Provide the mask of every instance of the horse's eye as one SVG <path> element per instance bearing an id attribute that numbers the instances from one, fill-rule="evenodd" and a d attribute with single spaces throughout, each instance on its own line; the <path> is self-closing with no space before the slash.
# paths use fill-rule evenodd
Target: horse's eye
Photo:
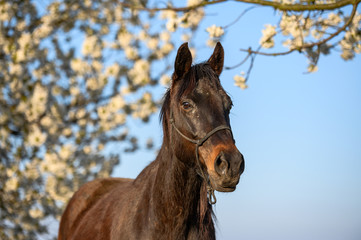
<path id="1" fill-rule="evenodd" d="M 186 101 L 182 103 L 182 105 L 183 109 L 188 110 L 193 106 L 188 102 L 187 103 Z"/>

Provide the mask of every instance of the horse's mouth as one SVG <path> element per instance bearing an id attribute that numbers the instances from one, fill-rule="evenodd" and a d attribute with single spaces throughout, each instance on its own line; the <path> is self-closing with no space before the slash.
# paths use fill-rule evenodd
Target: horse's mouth
<path id="1" fill-rule="evenodd" d="M 213 188 L 215 190 L 219 192 L 231 192 L 235 191 L 237 185 L 239 181 L 239 177 L 234 179 L 230 181 L 225 181 L 227 182 L 222 181 L 222 179 L 212 178 L 214 177 L 210 176 L 210 181 Z"/>
<path id="2" fill-rule="evenodd" d="M 217 190 L 219 192 L 231 192 L 235 191 L 236 187 L 237 186 L 231 187 L 227 187 L 219 186 L 214 189 Z"/>

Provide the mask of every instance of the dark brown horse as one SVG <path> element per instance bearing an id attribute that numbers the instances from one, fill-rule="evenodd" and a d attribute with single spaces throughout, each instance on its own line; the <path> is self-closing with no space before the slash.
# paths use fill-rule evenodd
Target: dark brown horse
<path id="1" fill-rule="evenodd" d="M 210 59 L 206 62 L 192 66 L 192 57 L 186 42 L 179 48 L 175 62 L 175 69 L 172 79 L 172 85 L 165 95 L 161 115 L 163 123 L 164 140 L 156 160 L 144 169 L 135 180 L 118 178 L 99 179 L 88 183 L 81 187 L 74 195 L 70 201 L 62 217 L 59 232 L 59 240 L 120 239 L 215 239 L 215 231 L 212 218 L 212 205 L 215 201 L 214 190 L 225 192 L 234 191 L 244 168 L 243 156 L 236 148 L 230 127 L 229 113 L 232 105 L 230 98 L 220 84 L 219 77 L 223 69 L 224 53 L 222 46 L 218 43 Z"/>

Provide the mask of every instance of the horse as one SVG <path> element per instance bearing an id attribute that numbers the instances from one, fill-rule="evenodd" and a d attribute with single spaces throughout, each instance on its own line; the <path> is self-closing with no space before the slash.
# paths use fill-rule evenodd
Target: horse
<path id="1" fill-rule="evenodd" d="M 175 61 L 171 86 L 166 92 L 160 114 L 163 130 L 163 142 L 156 159 L 147 166 L 135 179 L 115 178 L 96 179 L 83 185 L 71 198 L 62 216 L 59 229 L 58 240 L 75 240 L 89 239 L 104 240 L 125 239 L 129 240 L 148 239 L 180 239 L 216 239 L 212 207 L 216 200 L 214 191 L 227 192 L 234 191 L 244 170 L 244 161 L 243 156 L 236 147 L 231 129 L 229 116 L 232 105 L 232 101 L 221 85 L 219 77 L 223 69 L 224 59 L 224 51 L 222 45 L 218 42 L 209 60 L 192 66 L 192 56 L 187 43 L 183 43 L 178 49 Z"/>

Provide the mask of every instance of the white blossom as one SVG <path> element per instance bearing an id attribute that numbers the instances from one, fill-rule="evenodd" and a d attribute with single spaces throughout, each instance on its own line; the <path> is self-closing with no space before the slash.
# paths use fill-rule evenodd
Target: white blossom
<path id="1" fill-rule="evenodd" d="M 81 59 L 77 58 L 78 59 L 72 59 L 71 62 L 71 66 L 72 70 L 73 70 L 80 75 L 83 75 L 89 72 L 90 72 L 91 69 L 88 63 L 87 63 Z"/>
<path id="2" fill-rule="evenodd" d="M 143 85 L 147 84 L 150 80 L 148 72 L 150 67 L 148 62 L 142 59 L 140 59 L 136 61 L 133 67 L 129 72 L 129 76 L 131 77 L 132 83 L 132 84 L 137 85 Z"/>
<path id="3" fill-rule="evenodd" d="M 84 41 L 83 43 L 82 50 L 82 54 L 85 55 L 90 55 L 92 53 L 93 49 L 97 42 L 97 37 L 94 35 L 90 35 L 92 36 L 87 36 Z"/>
<path id="4" fill-rule="evenodd" d="M 8 138 L 10 134 L 9 135 L 9 131 L 4 128 L 1 128 L 0 131 L 0 139 L 3 140 L 1 141 L 0 142 L 3 143 L 1 142 L 7 139 Z"/>
<path id="5" fill-rule="evenodd" d="M 118 34 L 118 37 L 117 38 L 120 45 L 121 46 L 124 48 L 128 47 L 132 39 L 132 35 L 130 33 L 126 32 L 121 32 L 122 33 Z"/>
<path id="6" fill-rule="evenodd" d="M 138 39 L 142 41 L 145 41 L 149 36 L 145 30 L 140 30 L 142 31 L 139 31 L 138 35 Z"/>
<path id="7" fill-rule="evenodd" d="M 164 42 L 168 42 L 170 40 L 171 36 L 169 32 L 164 31 L 160 33 L 160 40 L 162 40 Z"/>
<path id="8" fill-rule="evenodd" d="M 208 47 L 213 48 L 216 46 L 217 41 L 216 41 L 213 39 L 208 39 L 206 43 Z"/>
<path id="9" fill-rule="evenodd" d="M 8 192 L 9 191 L 15 191 L 17 189 L 19 182 L 18 184 L 18 180 L 17 177 L 14 176 L 10 178 L 6 181 L 5 185 L 4 190 Z"/>
<path id="10" fill-rule="evenodd" d="M 241 88 L 241 89 L 245 89 L 249 87 L 247 86 L 245 77 L 243 75 L 245 74 L 240 74 L 242 75 L 236 75 L 234 76 L 235 86 L 237 86 Z"/>
<path id="11" fill-rule="evenodd" d="M 66 128 L 64 129 L 63 129 L 62 133 L 63 135 L 68 137 L 69 136 L 73 133 L 72 132 L 71 128 Z"/>
<path id="12" fill-rule="evenodd" d="M 267 24 L 266 26 L 265 24 L 265 29 L 262 30 L 262 36 L 260 40 L 260 46 L 261 44 L 263 48 L 272 48 L 274 45 L 274 41 L 273 37 L 275 36 L 277 32 L 276 31 L 276 26 L 273 26 L 269 24 Z"/>
<path id="13" fill-rule="evenodd" d="M 134 118 L 147 119 L 150 115 L 156 111 L 157 111 L 157 109 L 152 99 L 152 95 L 148 92 L 147 92 L 145 93 L 144 93 L 142 98 L 136 103 L 132 104 L 131 107 L 133 111 L 132 115 Z"/>
<path id="14" fill-rule="evenodd" d="M 157 48 L 159 40 L 155 38 L 152 38 L 148 40 L 147 43 L 147 47 L 152 50 L 155 50 Z"/>
<path id="15" fill-rule="evenodd" d="M 104 86 L 106 82 L 107 81 L 103 78 L 102 77 L 94 78 L 96 77 L 91 77 L 86 80 L 86 85 L 88 89 L 94 91 L 99 90 L 104 87 Z"/>
<path id="16" fill-rule="evenodd" d="M 11 5 L 9 2 L 2 2 L 4 3 L 0 4 L 0 20 L 1 22 L 5 21 L 9 21 L 7 20 L 11 19 L 11 15 L 10 13 L 12 12 Z"/>
<path id="17" fill-rule="evenodd" d="M 125 49 L 125 53 L 126 57 L 130 60 L 134 60 L 138 58 L 138 52 L 136 48 L 132 47 L 126 47 Z"/>
<path id="18" fill-rule="evenodd" d="M 174 45 L 170 43 L 166 43 L 163 45 L 162 46 L 160 50 L 163 55 L 167 55 L 168 54 L 174 49 Z"/>
<path id="19" fill-rule="evenodd" d="M 20 64 L 12 63 L 12 61 L 9 65 L 10 71 L 8 72 L 12 75 L 21 76 L 23 73 L 23 69 L 21 65 Z"/>
<path id="20" fill-rule="evenodd" d="M 209 37 L 212 38 L 217 38 L 221 37 L 224 33 L 224 31 L 222 27 L 214 25 L 213 25 L 209 27 L 205 30 L 209 33 Z"/>
<path id="21" fill-rule="evenodd" d="M 38 208 L 33 208 L 35 209 L 31 209 L 29 212 L 30 216 L 33 218 L 39 218 L 43 217 L 43 211 Z"/>
<path id="22" fill-rule="evenodd" d="M 23 32 L 18 40 L 18 43 L 20 47 L 21 48 L 25 48 L 29 46 L 30 46 L 31 42 L 32 42 L 32 38 L 30 33 L 26 32 L 24 32 L 24 34 Z"/>
<path id="23" fill-rule="evenodd" d="M 31 127 L 28 137 L 28 141 L 29 145 L 39 147 L 45 142 L 46 138 L 46 134 L 41 131 L 37 126 L 32 126 L 34 127 Z"/>
<path id="24" fill-rule="evenodd" d="M 83 150 L 84 152 L 84 153 L 88 154 L 92 152 L 92 150 L 91 146 L 84 146 Z"/>
<path id="25" fill-rule="evenodd" d="M 41 119 L 40 124 L 44 127 L 50 127 L 52 125 L 53 121 L 48 115 L 46 116 L 45 116 Z"/>
<path id="26" fill-rule="evenodd" d="M 4 124 L 8 119 L 8 118 L 4 113 L 0 113 L 0 124 Z"/>
<path id="27" fill-rule="evenodd" d="M 111 116 L 111 112 L 108 106 L 100 106 L 102 107 L 98 107 L 97 111 L 98 115 L 101 120 L 106 120 Z"/>
<path id="28" fill-rule="evenodd" d="M 93 69 L 97 72 L 101 72 L 101 71 L 103 67 L 103 65 L 100 61 L 94 60 L 91 65 Z"/>
<path id="29" fill-rule="evenodd" d="M 316 72 L 318 69 L 317 65 L 309 64 L 309 65 L 307 69 L 308 72 Z"/>
<path id="30" fill-rule="evenodd" d="M 160 15 L 160 18 L 163 19 L 176 19 L 178 16 L 176 12 L 174 11 L 168 10 L 164 10 L 166 11 L 162 11 Z"/>
<path id="31" fill-rule="evenodd" d="M 160 79 L 161 80 L 159 80 L 161 84 L 165 86 L 169 86 L 171 79 L 168 75 L 163 74 Z"/>
<path id="32" fill-rule="evenodd" d="M 24 173 L 25 176 L 30 179 L 37 179 L 41 176 L 39 172 L 38 166 L 38 162 L 42 161 L 40 160 L 34 160 L 26 165 L 26 171 Z"/>
<path id="33" fill-rule="evenodd" d="M 74 146 L 69 144 L 67 144 L 62 146 L 59 152 L 59 156 L 63 159 L 69 159 L 69 157 L 73 154 L 74 150 Z"/>
<path id="34" fill-rule="evenodd" d="M 178 21 L 177 23 L 176 19 L 172 19 L 168 20 L 168 21 L 166 25 L 167 30 L 170 32 L 175 32 L 178 26 Z"/>
<path id="35" fill-rule="evenodd" d="M 117 96 L 112 97 L 109 103 L 109 111 L 112 112 L 116 112 L 123 108 L 124 107 L 126 102 L 125 101 L 120 95 L 115 95 Z"/>
<path id="36" fill-rule="evenodd" d="M 187 6 L 195 6 L 200 4 L 203 0 L 188 0 L 187 2 Z"/>
<path id="37" fill-rule="evenodd" d="M 178 24 L 183 28 L 190 28 L 195 27 L 199 25 L 204 16 L 204 12 L 203 8 L 197 8 L 193 10 L 185 13 L 183 16 L 178 19 Z"/>
<path id="38" fill-rule="evenodd" d="M 113 121 L 114 119 L 114 124 L 120 126 L 118 125 L 122 125 L 126 123 L 126 115 L 122 113 L 116 113 L 114 116 Z"/>
<path id="39" fill-rule="evenodd" d="M 342 22 L 342 20 L 339 14 L 337 14 L 333 12 L 332 12 L 328 14 L 328 18 L 324 20 L 326 21 L 326 23 L 330 25 L 334 25 L 336 26 Z"/>
<path id="40" fill-rule="evenodd" d="M 39 38 L 39 39 L 47 37 L 53 30 L 52 25 L 51 27 L 52 22 L 51 17 L 50 15 L 46 15 L 41 18 L 42 24 L 36 28 L 33 34 L 33 36 Z"/>
<path id="41" fill-rule="evenodd" d="M 96 58 L 101 56 L 101 46 L 100 48 L 98 37 L 95 35 L 89 35 L 91 36 L 86 36 L 86 37 L 83 43 L 82 50 L 82 54 L 86 56 L 88 55 L 93 57 Z"/>
<path id="42" fill-rule="evenodd" d="M 191 37 L 190 35 L 186 34 L 182 34 L 181 39 L 183 42 L 189 42 Z"/>
<path id="43" fill-rule="evenodd" d="M 70 92 L 72 96 L 76 96 L 76 95 L 80 94 L 80 89 L 76 86 L 71 86 L 70 88 Z"/>

